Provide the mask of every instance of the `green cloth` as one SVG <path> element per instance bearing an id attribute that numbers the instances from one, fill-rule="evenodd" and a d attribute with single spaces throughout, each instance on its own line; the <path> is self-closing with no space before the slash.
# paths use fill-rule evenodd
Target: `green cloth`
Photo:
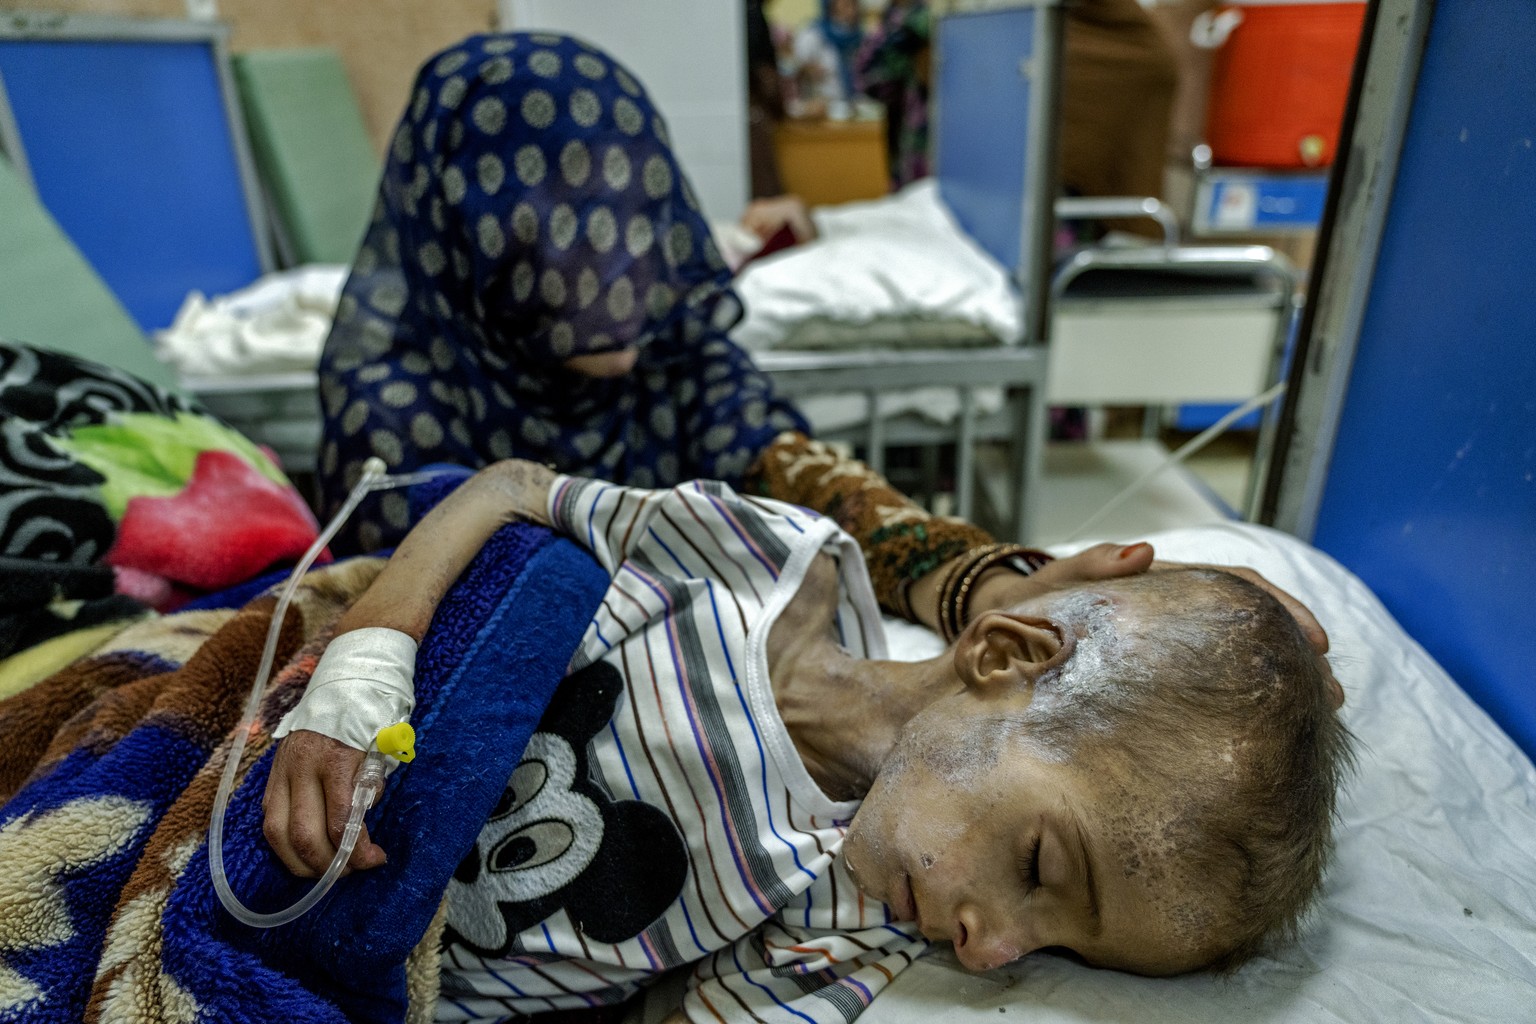
<path id="1" fill-rule="evenodd" d="M 337 53 L 324 47 L 247 52 L 234 57 L 234 72 L 258 168 L 271 205 L 277 216 L 280 247 L 288 263 L 351 263 L 369 220 L 380 166 Z"/>

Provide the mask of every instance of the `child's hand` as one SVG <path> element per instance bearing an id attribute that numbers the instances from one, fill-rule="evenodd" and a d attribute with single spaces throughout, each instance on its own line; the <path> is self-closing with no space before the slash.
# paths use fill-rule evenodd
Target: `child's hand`
<path id="1" fill-rule="evenodd" d="M 365 757 L 364 752 L 319 733 L 299 729 L 281 740 L 273 762 L 263 802 L 265 837 L 284 865 L 298 877 L 316 877 L 323 874 L 338 849 L 348 818 L 357 769 Z M 371 841 L 364 825 L 345 871 L 377 867 L 387 861 L 384 851 Z"/>

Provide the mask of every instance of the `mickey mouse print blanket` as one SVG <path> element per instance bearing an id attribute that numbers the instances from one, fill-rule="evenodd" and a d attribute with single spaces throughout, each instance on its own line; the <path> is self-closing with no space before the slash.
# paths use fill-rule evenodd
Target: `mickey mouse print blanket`
<path id="1" fill-rule="evenodd" d="M 394 774 L 368 820 L 371 835 L 390 853 L 387 865 L 341 879 L 319 907 L 289 925 L 265 931 L 238 924 L 217 902 L 208 871 L 207 827 L 220 772 L 254 675 L 275 603 L 274 583 L 243 604 L 237 596 L 205 599 L 180 612 L 140 622 L 59 672 L 0 703 L 0 971 L 0 1021 L 57 1022 L 401 1022 L 431 1019 L 437 996 L 437 952 L 444 892 L 499 800 L 609 580 L 580 548 L 539 528 L 516 524 L 497 533 L 443 602 L 417 656 L 417 759 Z M 289 906 L 312 883 L 289 876 L 261 836 L 261 800 L 274 748 L 270 732 L 300 695 L 339 615 L 368 585 L 384 563 L 363 557 L 314 570 L 303 581 L 281 629 L 277 666 L 249 740 L 226 822 L 226 864 L 233 889 L 255 910 Z"/>

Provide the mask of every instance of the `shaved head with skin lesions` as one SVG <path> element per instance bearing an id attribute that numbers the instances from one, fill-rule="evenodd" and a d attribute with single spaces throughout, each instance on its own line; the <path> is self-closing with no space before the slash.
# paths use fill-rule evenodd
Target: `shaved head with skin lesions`
<path id="1" fill-rule="evenodd" d="M 1066 948 L 1096 965 L 1155 975 L 1232 966 L 1293 929 L 1318 888 L 1328 850 L 1335 791 L 1349 761 L 1348 734 L 1334 714 L 1330 683 L 1300 627 L 1276 600 L 1234 575 L 1196 568 L 1067 588 L 976 619 L 953 648 L 954 670 L 964 686 L 913 716 L 882 766 L 848 833 L 844 856 L 861 889 L 891 904 L 932 939 L 951 941 L 966 968 L 985 971 L 1042 948 Z"/>

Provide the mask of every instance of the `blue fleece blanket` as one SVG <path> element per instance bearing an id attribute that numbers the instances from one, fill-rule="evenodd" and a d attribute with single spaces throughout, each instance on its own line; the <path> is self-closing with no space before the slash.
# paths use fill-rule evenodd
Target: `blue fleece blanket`
<path id="1" fill-rule="evenodd" d="M 390 855 L 386 866 L 342 879 L 319 907 L 290 925 L 263 932 L 237 923 L 218 905 L 208 873 L 207 820 L 224 755 L 252 679 L 275 599 L 266 593 L 237 608 L 202 607 L 132 627 L 103 649 L 0 705 L 0 956 L 0 1021 L 63 1021 L 402 1022 L 411 1004 L 431 1014 L 436 954 L 432 924 L 450 877 L 488 817 L 606 588 L 609 579 L 582 549 L 541 529 L 516 525 L 499 531 L 450 592 L 417 655 L 417 759 L 394 774 L 368 820 L 371 835 Z M 288 876 L 262 838 L 260 804 L 274 747 L 270 730 L 299 697 L 337 616 L 372 580 L 380 560 L 361 558 L 312 572 L 300 588 L 279 643 L 281 672 L 274 673 L 227 818 L 225 858 L 233 888 L 253 910 L 286 907 L 311 884 Z"/>

